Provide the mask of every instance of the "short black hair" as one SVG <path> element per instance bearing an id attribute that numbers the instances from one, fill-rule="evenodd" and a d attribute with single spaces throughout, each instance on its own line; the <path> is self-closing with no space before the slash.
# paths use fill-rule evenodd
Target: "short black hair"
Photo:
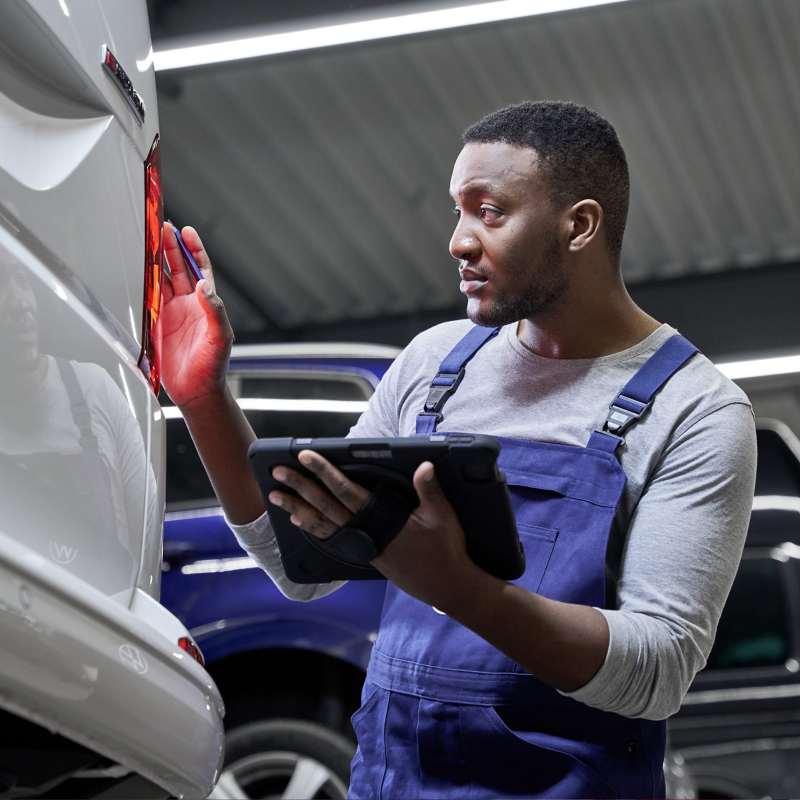
<path id="1" fill-rule="evenodd" d="M 555 207 L 564 207 L 584 199 L 593 199 L 602 207 L 605 219 L 607 242 L 613 258 L 619 263 L 629 204 L 630 183 L 626 156 L 613 126 L 596 112 L 582 105 L 561 101 L 527 101 L 492 112 L 466 129 L 462 135 L 464 144 L 500 142 L 533 148 L 541 160 L 542 174 L 552 193 L 551 200 Z"/>

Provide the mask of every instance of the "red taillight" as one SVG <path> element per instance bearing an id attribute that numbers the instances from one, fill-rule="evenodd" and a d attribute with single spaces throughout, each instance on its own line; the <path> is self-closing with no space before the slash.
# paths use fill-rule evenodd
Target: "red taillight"
<path id="1" fill-rule="evenodd" d="M 164 275 L 163 236 L 163 198 L 161 181 L 159 137 L 157 133 L 145 164 L 145 266 L 144 315 L 142 339 L 142 350 L 139 361 L 139 366 L 157 396 L 160 388 L 160 363 L 161 335 L 160 316 Z"/>
<path id="2" fill-rule="evenodd" d="M 204 657 L 200 649 L 190 637 L 181 637 L 178 642 L 179 647 L 197 661 L 201 666 L 205 665 Z"/>

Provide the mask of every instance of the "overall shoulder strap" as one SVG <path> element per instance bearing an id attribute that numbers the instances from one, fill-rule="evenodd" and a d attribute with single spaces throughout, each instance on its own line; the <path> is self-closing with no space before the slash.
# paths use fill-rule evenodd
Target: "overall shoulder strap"
<path id="1" fill-rule="evenodd" d="M 614 453 L 619 445 L 625 441 L 623 435 L 651 406 L 655 395 L 674 373 L 699 350 L 681 335 L 676 334 L 666 341 L 648 360 L 628 382 L 620 393 L 611 403 L 607 417 L 602 429 L 592 433 L 587 447 Z"/>
<path id="2" fill-rule="evenodd" d="M 490 328 L 475 326 L 460 340 L 440 364 L 439 370 L 430 385 L 429 393 L 424 406 L 424 410 L 418 414 L 416 422 L 416 435 L 426 436 L 435 432 L 438 424 L 443 418 L 441 411 L 444 405 L 464 378 L 466 365 L 487 342 L 498 335 L 501 328 Z"/>
<path id="3" fill-rule="evenodd" d="M 66 359 L 53 356 L 58 368 L 69 398 L 71 415 L 80 433 L 80 443 L 83 450 L 96 450 L 97 443 L 91 427 L 91 413 L 84 393 L 80 385 L 72 364 Z"/>

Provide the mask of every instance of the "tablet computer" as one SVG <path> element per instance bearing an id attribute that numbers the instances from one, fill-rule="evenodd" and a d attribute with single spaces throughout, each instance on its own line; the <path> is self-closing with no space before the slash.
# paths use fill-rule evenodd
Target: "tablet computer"
<path id="1" fill-rule="evenodd" d="M 475 562 L 489 573 L 507 580 L 513 580 L 524 574 L 525 556 L 519 539 L 505 476 L 496 466 L 501 445 L 492 436 L 473 434 L 435 434 L 427 437 L 372 439 L 331 438 L 309 439 L 259 439 L 250 446 L 248 455 L 252 471 L 260 487 L 276 537 L 284 570 L 288 578 L 297 583 L 322 583 L 337 580 L 383 579 L 382 575 L 373 567 L 331 550 L 325 542 L 291 524 L 289 513 L 268 502 L 269 493 L 275 489 L 294 494 L 292 490 L 272 477 L 272 469 L 281 464 L 317 480 L 296 458 L 305 449 L 318 452 L 355 482 L 373 492 L 386 491 L 398 502 L 412 508 L 419 503 L 412 481 L 413 474 L 423 461 L 432 462 L 444 493 L 455 510 L 465 534 L 468 553 Z"/>

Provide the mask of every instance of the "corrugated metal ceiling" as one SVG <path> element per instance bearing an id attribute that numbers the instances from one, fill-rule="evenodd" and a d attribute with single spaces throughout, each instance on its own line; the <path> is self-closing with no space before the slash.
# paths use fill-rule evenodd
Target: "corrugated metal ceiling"
<path id="1" fill-rule="evenodd" d="M 565 99 L 587 104 L 613 122 L 627 151 L 632 175 L 632 202 L 622 267 L 629 282 L 800 260 L 800 68 L 800 4 L 795 0 L 633 0 L 610 6 L 272 58 L 158 74 L 165 190 L 168 210 L 176 221 L 198 227 L 220 272 L 220 287 L 237 331 L 280 328 L 448 307 L 460 303 L 456 266 L 446 249 L 454 224 L 447 188 L 462 129 L 491 110 L 526 99 Z"/>

